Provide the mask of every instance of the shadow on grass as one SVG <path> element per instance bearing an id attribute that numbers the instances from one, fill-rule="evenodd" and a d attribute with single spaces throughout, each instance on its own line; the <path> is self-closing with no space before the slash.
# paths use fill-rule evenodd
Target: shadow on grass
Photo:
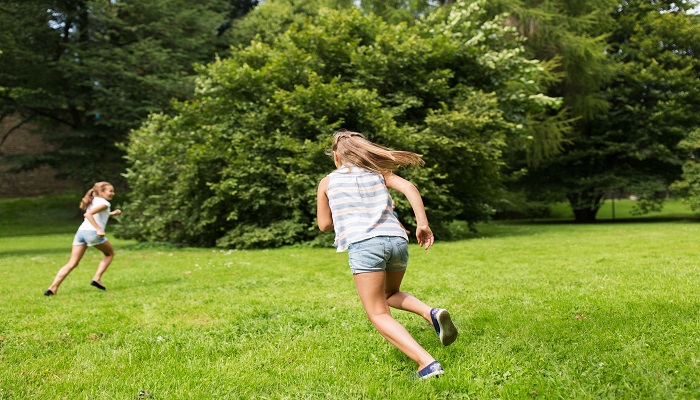
<path id="1" fill-rule="evenodd" d="M 75 234 L 76 227 L 71 227 L 71 229 L 66 228 L 65 226 L 55 227 L 40 227 L 24 228 L 19 232 L 12 232 L 11 228 L 0 227 L 0 238 L 10 238 L 19 237 L 38 236 L 60 234 Z"/>
<path id="2" fill-rule="evenodd" d="M 14 257 L 37 256 L 53 254 L 57 254 L 64 253 L 67 260 L 70 256 L 71 252 L 70 244 L 69 246 L 58 248 L 38 248 L 28 249 L 14 250 L 10 249 L 6 250 L 0 250 L 0 259 L 5 258 Z"/>

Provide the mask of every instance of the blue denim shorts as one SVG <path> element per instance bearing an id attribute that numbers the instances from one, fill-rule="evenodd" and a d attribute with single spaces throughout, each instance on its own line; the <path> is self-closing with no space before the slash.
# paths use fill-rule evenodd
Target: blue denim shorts
<path id="1" fill-rule="evenodd" d="M 101 244 L 106 242 L 107 240 L 106 236 L 102 237 L 97 236 L 97 232 L 90 230 L 78 230 L 74 238 L 73 245 L 82 245 L 93 246 Z"/>
<path id="2" fill-rule="evenodd" d="M 406 269 L 409 256 L 408 249 L 408 243 L 404 238 L 392 236 L 380 236 L 349 244 L 349 264 L 353 274 L 383 271 L 401 271 Z"/>

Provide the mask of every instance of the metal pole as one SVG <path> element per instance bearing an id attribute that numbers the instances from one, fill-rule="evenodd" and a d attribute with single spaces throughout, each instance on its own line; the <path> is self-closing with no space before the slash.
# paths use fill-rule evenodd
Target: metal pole
<path id="1" fill-rule="evenodd" d="M 613 190 L 612 199 L 612 218 L 614 221 L 615 217 L 615 193 Z"/>

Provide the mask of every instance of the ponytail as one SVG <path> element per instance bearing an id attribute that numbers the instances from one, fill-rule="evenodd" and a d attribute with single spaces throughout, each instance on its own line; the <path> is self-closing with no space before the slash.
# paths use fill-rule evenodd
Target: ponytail
<path id="1" fill-rule="evenodd" d="M 86 211 L 88 206 L 91 205 L 95 195 L 100 195 L 105 188 L 112 185 L 108 182 L 102 181 L 104 182 L 98 182 L 94 184 L 92 188 L 88 190 L 81 200 L 80 205 L 80 210 Z"/>

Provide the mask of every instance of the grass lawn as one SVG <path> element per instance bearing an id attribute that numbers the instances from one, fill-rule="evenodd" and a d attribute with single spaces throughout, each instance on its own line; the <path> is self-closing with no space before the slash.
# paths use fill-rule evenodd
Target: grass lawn
<path id="1" fill-rule="evenodd" d="M 417 366 L 378 335 L 365 317 L 348 271 L 346 254 L 336 254 L 333 249 L 286 248 L 266 251 L 230 251 L 215 249 L 138 248 L 135 243 L 111 238 L 117 258 L 102 280 L 109 290 L 102 292 L 88 285 L 101 256 L 91 248 L 80 266 L 67 279 L 56 296 L 46 297 L 42 294 L 69 255 L 71 239 L 81 219 L 61 207 L 75 207 L 76 198 L 0 201 L 0 399 L 174 399 L 305 398 L 357 399 L 611 398 L 700 399 L 700 298 L 698 294 L 700 225 L 696 222 L 604 223 L 577 226 L 568 224 L 489 224 L 474 238 L 453 242 L 439 242 L 427 252 L 412 245 L 411 262 L 403 287 L 431 305 L 448 307 L 462 333 L 452 346 L 442 348 L 431 327 L 419 317 L 398 311 L 393 314 L 447 370 L 442 378 L 419 382 L 407 379 Z M 18 210 L 49 203 L 57 217 Z"/>

